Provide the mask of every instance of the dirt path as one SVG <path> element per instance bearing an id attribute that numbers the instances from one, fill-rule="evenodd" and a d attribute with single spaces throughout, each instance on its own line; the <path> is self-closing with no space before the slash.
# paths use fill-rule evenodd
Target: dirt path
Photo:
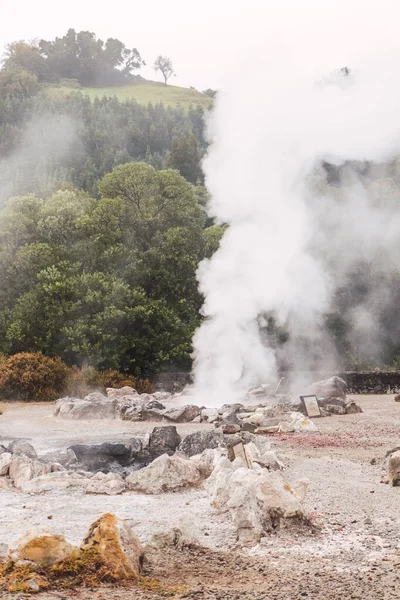
<path id="1" fill-rule="evenodd" d="M 233 529 L 227 516 L 216 514 L 210 509 L 206 493 L 201 490 L 159 496 L 125 495 L 117 497 L 89 496 L 62 493 L 31 496 L 0 489 L 0 542 L 7 543 L 33 525 L 48 524 L 47 515 L 52 514 L 51 526 L 75 543 L 80 539 L 90 523 L 101 513 L 110 510 L 127 519 L 144 542 L 155 532 L 177 525 L 187 527 L 205 548 L 189 548 L 182 552 L 172 549 L 149 553 L 145 574 L 152 580 L 159 580 L 165 593 L 145 591 L 141 588 L 88 590 L 73 592 L 54 592 L 35 596 L 41 600 L 54 600 L 64 598 L 118 600 L 158 600 L 165 596 L 194 600 L 259 600 L 264 599 L 287 600 L 307 598 L 314 600 L 341 600 L 348 597 L 366 600 L 396 599 L 400 597 L 400 488 L 393 488 L 381 482 L 384 456 L 387 450 L 400 445 L 400 404 L 393 402 L 393 396 L 358 396 L 357 401 L 365 411 L 361 414 L 333 417 L 317 420 L 318 434 L 272 436 L 272 445 L 287 466 L 284 476 L 289 480 L 305 477 L 311 480 L 305 506 L 319 528 L 317 532 L 286 530 L 264 540 L 253 549 L 237 548 Z M 40 451 L 68 445 L 71 439 L 124 439 L 148 428 L 149 424 L 102 422 L 89 430 L 87 424 L 55 421 L 50 417 L 51 406 L 9 407 L 0 418 L 0 436 L 29 437 Z"/>

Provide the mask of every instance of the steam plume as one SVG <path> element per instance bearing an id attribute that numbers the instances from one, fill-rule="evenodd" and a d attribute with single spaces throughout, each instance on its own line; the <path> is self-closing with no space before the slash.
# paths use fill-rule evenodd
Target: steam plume
<path id="1" fill-rule="evenodd" d="M 341 70 L 315 83 L 308 68 L 283 53 L 283 58 L 243 74 L 239 86 L 236 78 L 229 79 L 220 93 L 209 126 L 211 149 L 204 163 L 206 182 L 212 198 L 209 211 L 218 221 L 229 225 L 219 249 L 212 259 L 199 265 L 199 286 L 205 297 L 203 312 L 206 319 L 195 335 L 194 389 L 209 404 L 218 405 L 240 399 L 248 388 L 277 378 L 277 360 L 286 362 L 292 369 L 331 368 L 337 365 L 336 349 L 324 326 L 325 315 L 331 310 L 334 297 L 343 290 L 362 264 L 369 284 L 366 292 L 349 311 L 357 338 L 349 341 L 376 358 L 380 354 L 381 316 L 393 300 L 392 285 L 400 270 L 400 255 L 397 248 L 400 231 L 399 189 L 393 159 L 400 149 L 400 86 L 396 79 L 398 52 L 379 58 L 353 59 L 351 73 Z M 265 334 L 267 320 L 270 314 L 290 331 L 290 341 L 278 349 Z M 341 184 L 330 185 L 323 163 L 332 164 Z M 240 89 L 254 89 L 255 72 L 258 90 L 246 105 Z M 378 171 L 359 169 L 360 160 L 380 166 Z"/>

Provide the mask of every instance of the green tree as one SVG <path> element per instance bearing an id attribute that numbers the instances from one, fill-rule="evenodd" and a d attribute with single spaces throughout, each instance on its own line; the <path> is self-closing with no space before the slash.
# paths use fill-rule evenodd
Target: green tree
<path id="1" fill-rule="evenodd" d="M 181 175 L 190 182 L 194 184 L 203 180 L 203 177 L 200 164 L 200 156 L 197 142 L 191 130 L 189 133 L 173 138 L 171 151 L 167 160 L 167 167 L 169 168 L 178 170 Z"/>

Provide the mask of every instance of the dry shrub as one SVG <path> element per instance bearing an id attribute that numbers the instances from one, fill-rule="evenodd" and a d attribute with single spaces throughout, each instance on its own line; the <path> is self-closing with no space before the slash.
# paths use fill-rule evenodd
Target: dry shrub
<path id="1" fill-rule="evenodd" d="M 13 355 L 2 362 L 0 366 L 0 398 L 5 400 L 28 401 L 52 401 L 59 397 L 65 388 L 69 370 L 60 358 L 51 358 L 39 353 L 21 353 Z"/>

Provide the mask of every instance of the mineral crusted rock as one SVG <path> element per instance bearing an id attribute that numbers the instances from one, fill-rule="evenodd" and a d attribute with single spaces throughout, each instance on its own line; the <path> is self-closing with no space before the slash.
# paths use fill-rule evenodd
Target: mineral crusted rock
<path id="1" fill-rule="evenodd" d="M 23 561 L 30 561 L 41 567 L 48 567 L 69 558 L 72 558 L 78 555 L 79 550 L 70 544 L 65 540 L 64 536 L 56 534 L 47 528 L 38 528 L 29 531 L 21 538 L 9 547 L 8 552 L 8 558 L 14 562 Z"/>
<path id="2" fill-rule="evenodd" d="M 92 524 L 81 546 L 82 549 L 95 549 L 99 554 L 103 562 L 109 569 L 116 579 L 126 579 L 137 578 L 140 574 L 143 557 L 143 551 L 140 541 L 128 524 L 111 513 L 105 514 Z"/>

